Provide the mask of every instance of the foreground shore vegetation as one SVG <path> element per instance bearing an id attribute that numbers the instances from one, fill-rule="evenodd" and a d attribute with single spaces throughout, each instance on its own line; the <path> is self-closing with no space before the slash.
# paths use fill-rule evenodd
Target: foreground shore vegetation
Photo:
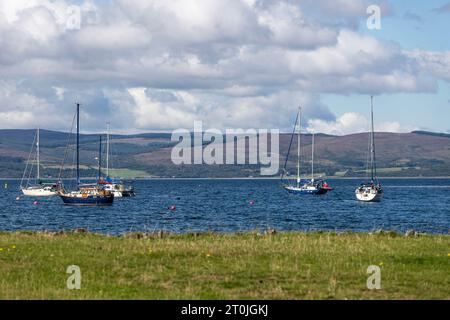
<path id="1" fill-rule="evenodd" d="M 278 233 L 273 230 L 240 234 L 221 234 L 211 233 L 174 235 L 157 232 L 153 234 L 134 233 L 118 237 L 88 233 L 84 229 L 70 232 L 30 232 L 0 233 L 0 299 L 450 299 L 450 235 L 424 235 L 412 232 L 405 235 L 392 232 L 356 233 Z M 367 268 L 372 265 L 378 266 L 381 274 L 381 290 L 368 290 L 367 285 Z M 81 290 L 71 290 L 67 288 L 68 273 L 67 267 L 77 265 L 81 273 Z"/>

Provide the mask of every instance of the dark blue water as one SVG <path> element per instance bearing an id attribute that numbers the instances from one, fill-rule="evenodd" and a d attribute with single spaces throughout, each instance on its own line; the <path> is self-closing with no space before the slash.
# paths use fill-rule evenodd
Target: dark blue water
<path id="1" fill-rule="evenodd" d="M 134 183 L 138 195 L 132 199 L 116 199 L 113 208 L 83 208 L 65 207 L 59 197 L 40 199 L 40 205 L 33 205 L 34 198 L 15 199 L 18 195 L 18 182 L 9 182 L 9 188 L 4 190 L 4 180 L 0 186 L 0 230 L 66 230 L 82 227 L 94 232 L 113 234 L 120 234 L 132 231 L 145 231 L 164 230 L 175 232 L 208 231 L 231 232 L 270 228 L 281 230 L 312 230 L 367 231 L 378 229 L 392 230 L 403 232 L 410 229 L 430 233 L 450 233 L 450 180 L 436 179 L 417 179 L 412 180 L 383 180 L 385 192 L 382 203 L 360 203 L 355 200 L 354 190 L 359 184 L 359 180 L 329 180 L 336 190 L 324 196 L 302 196 L 290 194 L 281 189 L 277 180 L 164 180 L 138 181 Z M 167 210 L 172 204 L 177 207 L 176 211 Z"/>

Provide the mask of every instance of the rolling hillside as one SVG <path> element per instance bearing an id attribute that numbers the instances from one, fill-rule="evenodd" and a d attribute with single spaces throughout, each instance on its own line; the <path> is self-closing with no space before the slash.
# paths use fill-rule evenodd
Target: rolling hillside
<path id="1" fill-rule="evenodd" d="M 255 165 L 190 165 L 176 166 L 170 161 L 171 150 L 176 143 L 170 141 L 170 133 L 149 133 L 134 135 L 112 135 L 111 166 L 115 175 L 127 178 L 164 177 L 240 177 L 259 176 L 259 167 Z M 437 133 L 421 132 L 399 134 L 393 133 L 376 133 L 377 159 L 380 175 L 385 176 L 450 176 L 450 135 Z M 344 136 L 321 135 L 316 135 L 316 171 L 329 176 L 356 177 L 365 175 L 364 169 L 367 162 L 368 134 L 355 134 Z M 35 133 L 35 130 L 0 130 L 0 177 L 21 178 Z M 64 177 L 72 177 L 74 154 L 73 149 L 74 137 L 66 133 L 41 130 L 41 156 L 44 174 L 53 177 L 58 176 L 68 142 L 72 146 L 66 159 Z M 83 176 L 96 176 L 99 135 L 81 135 L 81 157 Z M 311 135 L 303 136 L 302 164 L 305 172 L 309 171 L 311 152 Z M 281 134 L 280 139 L 281 166 L 289 145 L 290 134 Z M 294 173 L 295 160 L 295 151 L 288 164 L 289 169 Z M 294 151 L 296 143 L 294 139 Z"/>

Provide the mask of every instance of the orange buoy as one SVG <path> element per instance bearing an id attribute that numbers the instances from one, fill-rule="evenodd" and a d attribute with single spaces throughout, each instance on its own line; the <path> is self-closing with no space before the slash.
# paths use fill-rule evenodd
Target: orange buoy
<path id="1" fill-rule="evenodd" d="M 169 208 L 169 210 L 174 211 L 176 211 L 177 207 L 175 205 L 171 205 Z"/>
<path id="2" fill-rule="evenodd" d="M 254 200 L 250 200 L 249 203 L 250 205 L 254 205 L 255 203 L 255 201 Z"/>
<path id="3" fill-rule="evenodd" d="M 33 204 L 34 205 L 39 205 L 39 202 L 38 201 L 34 201 Z"/>

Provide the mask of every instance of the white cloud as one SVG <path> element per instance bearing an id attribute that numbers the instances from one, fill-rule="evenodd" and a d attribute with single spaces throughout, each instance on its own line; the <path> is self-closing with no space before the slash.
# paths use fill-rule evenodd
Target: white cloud
<path id="1" fill-rule="evenodd" d="M 64 94 L 66 90 L 64 89 L 66 88 L 56 87 L 52 87 L 55 91 L 55 93 L 59 101 L 60 99 L 60 101 L 64 100 Z"/>
<path id="2" fill-rule="evenodd" d="M 431 92 L 437 90 L 438 79 L 450 81 L 450 52 L 407 51 L 395 44 L 357 33 L 357 21 L 365 17 L 368 0 L 281 1 L 239 0 L 234 1 L 214 0 L 149 0 L 81 1 L 82 21 L 81 30 L 68 30 L 66 26 L 69 2 L 44 0 L 18 1 L 0 0 L 0 71 L 4 80 L 14 86 L 14 96 L 33 98 L 53 112 L 37 114 L 36 103 L 23 104 L 20 110 L 7 99 L 0 102 L 0 110 L 10 118 L 22 111 L 23 119 L 16 124 L 25 127 L 34 115 L 52 125 L 60 124 L 75 100 L 80 99 L 90 106 L 85 108 L 86 128 L 96 129 L 95 122 L 100 112 L 116 121 L 116 130 L 145 130 L 190 127 L 194 119 L 208 121 L 211 126 L 270 127 L 288 128 L 298 103 L 304 105 L 310 118 L 327 131 L 346 132 L 362 130 L 358 123 L 363 119 L 349 117 L 336 120 L 320 99 L 323 93 L 352 94 L 369 94 L 407 92 Z M 403 129 L 394 122 L 384 127 L 397 132 Z M 388 9 L 386 2 L 381 1 L 384 14 Z"/>
<path id="3" fill-rule="evenodd" d="M 59 121 L 61 114 L 57 108 L 43 99 L 37 97 L 31 94 L 21 92 L 15 85 L 4 81 L 0 81 L 0 128 L 6 128 L 10 129 L 19 128 L 32 128 L 48 126 L 50 121 Z"/>
<path id="4" fill-rule="evenodd" d="M 295 5 L 281 2 L 272 5 L 265 10 L 260 12 L 258 20 L 259 24 L 266 27 L 270 30 L 273 43 L 293 48 L 312 48 L 325 45 L 333 45 L 336 41 L 337 33 L 334 29 L 322 26 L 318 24 L 308 23 L 299 7 Z"/>
<path id="5" fill-rule="evenodd" d="M 308 130 L 311 131 L 329 134 L 336 135 L 342 135 L 355 132 L 363 132 L 367 131 L 368 125 L 366 118 L 360 114 L 356 113 L 346 113 L 341 116 L 335 121 L 326 121 L 319 119 L 313 119 L 308 121 Z"/>
<path id="6" fill-rule="evenodd" d="M 134 122 L 136 128 L 146 128 L 163 129 L 174 128 L 180 126 L 184 126 L 191 127 L 196 117 L 195 112 L 196 104 L 196 100 L 193 96 L 186 92 L 177 92 L 171 97 L 172 101 L 161 102 L 148 95 L 147 96 L 146 88 L 129 88 L 128 92 L 134 100 L 135 106 L 131 111 L 134 115 L 135 123 Z"/>
<path id="7" fill-rule="evenodd" d="M 406 51 L 405 53 L 408 57 L 416 62 L 421 72 L 430 75 L 432 75 L 438 78 L 450 81 L 450 52 L 432 52 L 421 50 L 415 50 L 413 51 Z"/>
<path id="8" fill-rule="evenodd" d="M 133 50 L 147 47 L 151 41 L 151 35 L 147 33 L 145 29 L 128 24 L 116 24 L 112 25 L 92 26 L 87 26 L 74 34 L 73 38 L 73 47 L 77 50 L 81 51 L 86 50 L 91 50 L 95 53 L 97 51 L 106 51 L 111 54 L 115 54 L 119 51 L 124 50 Z"/>
<path id="9" fill-rule="evenodd" d="M 343 114 L 334 121 L 326 121 L 319 119 L 312 119 L 308 121 L 308 131 L 312 131 L 334 135 L 344 135 L 354 133 L 361 133 L 370 131 L 370 121 L 364 116 L 358 113 L 353 112 L 349 112 Z M 408 132 L 415 130 L 415 128 L 410 126 L 404 126 L 398 122 L 393 121 L 391 122 L 387 122 L 375 123 L 375 131 L 382 132 L 391 132 L 395 133 Z"/>
<path id="10" fill-rule="evenodd" d="M 293 94 L 288 91 L 277 92 L 270 95 L 236 96 L 231 96 L 227 93 L 205 90 L 188 91 L 180 90 L 154 89 L 139 87 L 131 88 L 126 91 L 105 91 L 105 95 L 112 104 L 113 111 L 113 126 L 119 129 L 125 123 L 132 127 L 129 131 L 166 130 L 176 128 L 192 129 L 194 121 L 203 121 L 205 127 L 222 129 L 227 128 L 278 128 L 289 131 L 299 103 L 304 106 L 304 113 L 307 118 L 317 117 L 332 119 L 332 115 L 325 106 L 317 102 L 318 97 L 314 95 L 298 93 Z"/>

